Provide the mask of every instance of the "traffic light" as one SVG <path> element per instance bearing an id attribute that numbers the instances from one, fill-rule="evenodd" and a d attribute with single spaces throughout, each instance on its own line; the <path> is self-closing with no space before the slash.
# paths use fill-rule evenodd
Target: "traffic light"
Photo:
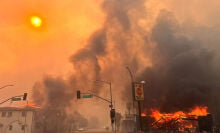
<path id="1" fill-rule="evenodd" d="M 24 102 L 27 98 L 27 93 L 24 93 L 23 98 Z"/>
<path id="2" fill-rule="evenodd" d="M 111 109 L 110 111 L 111 123 L 114 123 L 115 117 L 115 109 Z"/>
<path id="3" fill-rule="evenodd" d="M 80 99 L 81 97 L 81 93 L 78 89 L 77 91 L 77 99 Z"/>

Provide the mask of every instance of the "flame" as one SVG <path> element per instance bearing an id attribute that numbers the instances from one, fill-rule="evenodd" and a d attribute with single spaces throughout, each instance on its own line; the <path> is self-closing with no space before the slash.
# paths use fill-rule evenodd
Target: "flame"
<path id="1" fill-rule="evenodd" d="M 147 115 L 144 113 L 141 114 L 142 117 L 146 117 Z"/>
<path id="2" fill-rule="evenodd" d="M 37 104 L 32 102 L 28 102 L 26 105 L 26 107 L 28 107 L 39 108 L 39 109 L 43 107 L 39 105 L 37 105 Z"/>
<path id="3" fill-rule="evenodd" d="M 209 108 L 205 107 L 196 106 L 189 114 L 189 115 L 193 115 L 202 116 L 209 114 L 208 113 L 207 109 Z"/>
<path id="4" fill-rule="evenodd" d="M 194 126 L 194 124 L 190 121 L 185 121 L 184 119 L 190 118 L 193 119 L 197 119 L 199 115 L 200 116 L 206 116 L 208 113 L 208 107 L 204 106 L 197 106 L 194 108 L 189 112 L 178 111 L 173 113 L 162 113 L 158 110 L 154 109 L 151 109 L 151 115 L 148 115 L 153 118 L 154 118 L 155 122 L 152 124 L 153 126 L 156 125 L 157 127 L 160 126 L 158 123 L 162 126 L 167 123 L 169 123 L 171 128 L 179 128 L 179 130 L 181 130 L 185 128 L 193 128 Z M 157 125 L 156 124 L 157 122 Z"/>
<path id="5" fill-rule="evenodd" d="M 24 105 L 19 106 L 16 108 L 23 108 L 32 107 L 30 108 L 40 109 L 44 107 L 36 104 L 36 103 L 33 102 L 29 102 Z"/>
<path id="6" fill-rule="evenodd" d="M 196 117 L 197 119 L 197 116 L 204 116 L 208 114 L 207 107 L 197 106 L 196 107 L 191 110 L 191 111 L 187 113 L 188 112 L 179 111 L 172 113 L 160 113 L 159 110 L 153 109 L 151 109 L 152 114 L 150 116 L 154 118 L 156 120 L 158 120 L 162 118 L 168 118 L 166 119 L 175 118 L 185 118 L 190 116 L 192 117 Z"/>
<path id="7" fill-rule="evenodd" d="M 150 116 L 154 118 L 156 121 L 160 119 L 162 115 L 158 110 L 151 109 L 152 113 Z"/>

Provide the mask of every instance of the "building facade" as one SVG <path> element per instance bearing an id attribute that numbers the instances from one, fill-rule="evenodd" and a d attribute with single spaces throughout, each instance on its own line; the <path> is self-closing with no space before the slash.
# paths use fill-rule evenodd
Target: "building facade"
<path id="1" fill-rule="evenodd" d="M 0 133 L 32 133 L 34 125 L 34 120 L 35 108 L 29 107 L 24 108 L 6 107 L 1 107 L 0 110 Z"/>

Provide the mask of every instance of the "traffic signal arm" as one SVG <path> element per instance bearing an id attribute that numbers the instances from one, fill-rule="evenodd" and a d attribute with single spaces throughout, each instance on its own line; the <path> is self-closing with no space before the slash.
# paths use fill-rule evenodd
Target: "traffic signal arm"
<path id="1" fill-rule="evenodd" d="M 93 96 L 94 96 L 105 101 L 109 103 L 110 103 L 112 102 L 108 100 L 99 96 L 93 94 Z"/>
<path id="2" fill-rule="evenodd" d="M 81 99 L 82 95 L 81 97 L 81 94 L 85 94 L 89 96 L 90 99 L 92 96 L 93 96 L 98 98 L 109 103 L 111 103 L 111 101 L 107 99 L 101 97 L 97 95 L 89 93 L 81 93 L 78 89 L 77 92 L 77 99 Z M 84 97 L 87 98 L 89 97 Z"/>

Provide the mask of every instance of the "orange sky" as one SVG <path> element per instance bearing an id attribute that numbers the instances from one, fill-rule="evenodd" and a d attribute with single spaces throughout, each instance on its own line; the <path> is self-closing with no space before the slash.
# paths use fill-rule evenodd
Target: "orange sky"
<path id="1" fill-rule="evenodd" d="M 100 8 L 101 0 L 40 0 L 0 0 L 0 78 L 0 87 L 9 84 L 14 84 L 15 86 L 6 88 L 0 91 L 1 100 L 2 99 L 15 95 L 20 94 L 28 90 L 30 92 L 33 85 L 36 81 L 40 81 L 44 75 L 48 74 L 53 75 L 66 76 L 73 68 L 69 62 L 69 57 L 78 49 L 84 46 L 88 37 L 97 29 L 102 26 L 103 21 L 106 19 Z M 219 0 L 213 0 L 212 3 L 208 0 L 194 0 L 190 1 L 182 0 L 146 0 L 146 8 L 148 15 L 144 20 L 139 20 L 141 25 L 150 31 L 150 27 L 152 27 L 159 11 L 164 8 L 172 12 L 179 21 L 185 24 L 194 25 L 198 24 L 212 26 L 218 25 L 220 22 L 218 13 L 220 4 Z M 32 15 L 37 15 L 43 18 L 43 26 L 40 28 L 35 28 L 30 25 L 29 20 Z M 219 31 L 219 26 L 215 28 Z"/>
<path id="2" fill-rule="evenodd" d="M 21 94 L 28 89 L 30 90 L 35 82 L 41 80 L 43 76 L 47 74 L 56 75 L 67 75 L 72 66 L 69 62 L 70 55 L 85 44 L 86 40 L 92 32 L 101 26 L 104 15 L 101 12 L 99 6 L 101 0 L 92 0 L 94 1 L 83 0 L 79 1 L 75 0 L 67 0 L 63 1 L 57 0 L 21 0 L 17 1 L 13 0 L 1 0 L 0 3 L 0 72 L 0 86 L 3 86 L 7 84 L 13 84 L 16 86 L 2 89 L 0 95 L 2 99 L 19 94 Z M 30 24 L 29 20 L 32 15 L 37 15 L 43 18 L 43 24 L 41 28 L 35 28 Z"/>

